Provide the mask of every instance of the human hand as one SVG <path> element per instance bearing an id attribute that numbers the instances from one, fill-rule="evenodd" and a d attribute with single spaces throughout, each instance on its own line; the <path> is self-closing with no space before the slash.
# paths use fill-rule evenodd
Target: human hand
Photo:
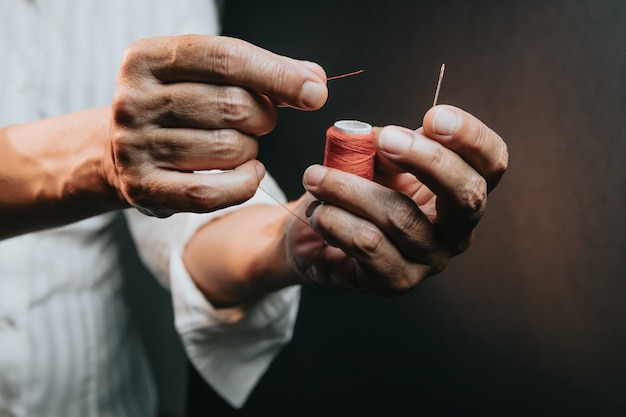
<path id="1" fill-rule="evenodd" d="M 206 212 L 243 202 L 253 196 L 265 172 L 263 165 L 255 159 L 258 151 L 256 137 L 273 130 L 277 117 L 277 106 L 288 106 L 305 110 L 319 109 L 327 99 L 326 76 L 322 68 L 316 64 L 280 56 L 237 39 L 197 35 L 143 39 L 130 46 L 124 56 L 113 101 L 110 140 L 103 163 L 106 181 L 116 189 L 121 199 L 146 214 L 165 217 L 179 211 Z M 213 169 L 226 170 L 220 173 L 205 175 L 193 172 Z"/>
<path id="2" fill-rule="evenodd" d="M 451 257 L 466 250 L 471 241 L 475 227 L 485 211 L 487 194 L 496 186 L 508 165 L 507 147 L 499 136 L 470 114 L 450 106 L 437 106 L 426 113 L 422 127 L 416 131 L 390 126 L 379 130 L 376 137 L 377 165 L 374 182 L 341 171 L 320 166 L 310 167 L 304 174 L 303 183 L 310 196 L 303 197 L 299 210 L 305 214 L 313 230 L 293 219 L 288 229 L 288 257 L 309 281 L 358 291 L 382 294 L 398 294 L 408 291 L 424 279 L 443 270 Z"/>

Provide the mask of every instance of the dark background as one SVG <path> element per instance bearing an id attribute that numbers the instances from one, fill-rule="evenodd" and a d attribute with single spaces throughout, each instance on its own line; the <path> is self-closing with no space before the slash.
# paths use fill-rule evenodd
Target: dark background
<path id="1" fill-rule="evenodd" d="M 623 0 L 499 1 L 442 0 L 438 1 L 286 1 L 231 0 L 225 3 L 224 34 L 242 38 L 278 53 L 319 62 L 330 76 L 364 68 L 365 74 L 329 83 L 330 97 L 324 109 L 310 114 L 283 108 L 276 131 L 261 140 L 260 158 L 292 199 L 302 194 L 301 174 L 308 165 L 322 161 L 325 129 L 337 119 L 355 118 L 378 125 L 395 124 L 416 128 L 432 102 L 439 66 L 446 62 L 447 70 L 439 102 L 459 106 L 478 116 L 504 138 L 510 150 L 510 169 L 492 195 L 473 246 L 442 273 L 403 297 L 390 299 L 359 295 L 312 287 L 305 288 L 293 341 L 280 354 L 242 410 L 234 412 L 192 372 L 187 409 L 189 416 L 224 415 L 249 416 L 476 416 L 626 415 L 626 198 L 626 4 Z"/>

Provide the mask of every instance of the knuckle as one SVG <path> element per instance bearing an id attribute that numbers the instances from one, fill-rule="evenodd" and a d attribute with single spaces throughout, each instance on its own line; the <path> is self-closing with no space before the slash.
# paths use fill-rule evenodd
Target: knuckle
<path id="1" fill-rule="evenodd" d="M 250 119 L 252 115 L 252 104 L 248 94 L 242 89 L 238 87 L 230 87 L 230 86 L 221 89 L 219 96 L 221 115 L 223 122 L 230 126 L 240 126 Z"/>
<path id="2" fill-rule="evenodd" d="M 386 281 L 386 286 L 385 291 L 387 296 L 397 296 L 402 295 L 412 290 L 425 277 L 421 268 L 408 267 L 399 267 L 388 276 L 392 277 Z"/>
<path id="3" fill-rule="evenodd" d="M 497 154 L 492 162 L 491 169 L 494 175 L 498 177 L 504 173 L 508 167 L 508 149 L 506 143 L 488 127 L 478 120 L 474 120 L 472 130 L 475 140 L 474 147 L 479 150 L 484 149 L 494 149 L 494 144 L 490 144 L 489 141 L 496 142 L 495 145 Z"/>
<path id="4" fill-rule="evenodd" d="M 487 184 L 485 179 L 480 176 L 476 176 L 467 182 L 461 198 L 461 205 L 465 211 L 472 215 L 476 215 L 482 213 L 483 210 L 486 203 L 487 193 Z"/>
<path id="5" fill-rule="evenodd" d="M 488 143 L 492 135 L 492 131 L 482 122 L 478 119 L 470 115 L 466 115 L 463 119 L 463 124 L 467 126 L 467 128 L 461 130 L 460 134 L 455 137 L 456 145 L 479 151 L 483 151 L 492 147 Z"/>
<path id="6" fill-rule="evenodd" d="M 391 278 L 386 279 L 382 290 L 384 295 L 391 296 L 397 296 L 402 295 L 412 290 L 418 285 L 426 279 L 441 272 L 446 268 L 449 258 L 445 253 L 439 251 L 431 256 L 426 262 L 420 263 L 403 264 L 401 263 L 389 268 L 389 272 L 384 275 Z"/>
<path id="7" fill-rule="evenodd" d="M 184 191 L 184 200 L 189 210 L 196 212 L 210 212 L 228 206 L 240 204 L 246 201 L 254 195 L 258 184 L 251 179 L 242 179 L 240 181 L 236 190 L 232 189 L 226 191 L 215 185 L 210 183 L 199 183 L 189 184 Z"/>
<path id="8" fill-rule="evenodd" d="M 122 61 L 122 67 L 131 66 L 131 67 L 135 64 L 142 61 L 145 57 L 145 52 L 148 46 L 147 43 L 149 42 L 145 39 L 141 39 L 134 42 L 125 49 Z"/>
<path id="9" fill-rule="evenodd" d="M 151 39 L 140 39 L 128 46 L 124 52 L 120 68 L 120 76 L 123 80 L 126 77 L 135 77 L 139 74 L 143 75 L 150 74 L 150 65 L 153 58 L 152 54 L 154 49 Z"/>
<path id="10" fill-rule="evenodd" d="M 207 54 L 205 59 L 210 61 L 206 62 L 206 67 L 215 75 L 224 77 L 235 74 L 240 73 L 243 68 L 241 56 L 245 53 L 238 43 L 230 39 L 216 38 L 213 44 L 211 54 Z"/>
<path id="11" fill-rule="evenodd" d="M 286 66 L 285 66 L 280 63 L 274 63 L 270 71 L 270 77 L 269 94 L 272 96 L 280 96 L 283 94 L 288 83 L 288 78 L 289 72 Z"/>
<path id="12" fill-rule="evenodd" d="M 174 106 L 175 98 L 172 92 L 168 89 L 162 89 L 159 95 L 158 99 L 159 107 L 169 112 L 172 112 L 176 106 Z"/>
<path id="13" fill-rule="evenodd" d="M 397 296 L 405 294 L 413 289 L 426 279 L 443 271 L 447 265 L 447 258 L 443 256 L 437 256 L 432 259 L 429 264 L 423 265 L 422 264 L 416 265 L 417 264 L 410 265 L 404 268 L 399 268 L 393 277 L 388 283 L 386 290 L 387 295 L 392 296 Z"/>
<path id="14" fill-rule="evenodd" d="M 440 254 L 433 257 L 428 268 L 427 273 L 422 276 L 419 280 L 441 273 L 446 268 L 450 257 Z"/>
<path id="15" fill-rule="evenodd" d="M 169 71 L 169 70 L 178 66 L 181 60 L 181 55 L 184 45 L 188 45 L 188 42 L 184 42 L 184 39 L 180 38 L 178 42 L 172 38 L 168 38 L 164 51 L 165 53 L 161 55 L 161 63 L 160 67 L 165 70 Z"/>
<path id="16" fill-rule="evenodd" d="M 186 50 L 193 45 L 193 35 L 181 35 L 177 36 L 163 36 L 146 39 L 140 44 L 144 49 L 143 55 L 140 57 L 145 63 L 150 74 L 163 82 L 170 82 L 177 69 L 189 54 Z"/>
<path id="17" fill-rule="evenodd" d="M 412 290 L 417 284 L 416 280 L 410 279 L 404 279 L 395 282 L 393 288 L 392 286 L 393 295 L 399 296 L 404 294 Z"/>
<path id="18" fill-rule="evenodd" d="M 509 158 L 508 148 L 505 142 L 501 141 L 500 150 L 499 155 L 495 162 L 494 167 L 494 172 L 497 177 L 501 176 L 507 171 Z"/>
<path id="19" fill-rule="evenodd" d="M 160 90 L 157 97 L 156 96 L 150 105 L 151 108 L 155 109 L 155 120 L 166 125 L 176 125 L 179 123 L 183 123 L 185 119 L 185 115 L 193 114 L 195 110 L 192 104 L 183 100 L 177 100 L 174 91 L 176 90 L 165 88 Z"/>
<path id="20" fill-rule="evenodd" d="M 151 201 L 147 198 L 150 194 L 146 187 L 144 183 L 134 180 L 135 176 L 132 174 L 127 174 L 122 177 L 122 191 L 125 197 L 130 204 L 134 206 L 139 206 L 147 208 L 151 206 Z"/>
<path id="21" fill-rule="evenodd" d="M 416 281 L 414 277 L 415 273 L 412 271 L 407 271 L 406 268 L 398 268 L 394 275 L 392 275 L 392 279 L 388 282 L 388 289 L 389 295 L 396 296 L 404 294 L 414 288 Z"/>
<path id="22" fill-rule="evenodd" d="M 135 126 L 140 122 L 142 111 L 141 99 L 132 89 L 126 88 L 119 88 L 116 92 L 113 98 L 111 107 L 113 120 L 115 123 L 124 126 Z"/>
<path id="23" fill-rule="evenodd" d="M 435 169 L 444 165 L 446 160 L 446 151 L 444 147 L 436 145 L 434 145 L 431 152 L 429 156 L 430 158 L 429 162 L 431 166 Z"/>
<path id="24" fill-rule="evenodd" d="M 475 141 L 474 145 L 476 149 L 483 149 L 487 144 L 488 139 L 490 135 L 490 129 L 484 124 L 478 120 L 474 119 L 472 122 L 472 126 L 471 131 Z"/>
<path id="25" fill-rule="evenodd" d="M 246 153 L 246 148 L 245 141 L 241 140 L 241 135 L 236 130 L 228 129 L 223 129 L 215 131 L 214 139 L 211 144 L 211 152 L 214 157 L 223 160 L 232 160 L 237 159 Z"/>
<path id="26" fill-rule="evenodd" d="M 363 226 L 355 229 L 353 237 L 353 243 L 356 249 L 364 256 L 368 258 L 372 258 L 379 252 L 384 240 L 384 234 L 379 230 L 371 226 Z"/>
<path id="27" fill-rule="evenodd" d="M 117 129 L 112 133 L 111 142 L 112 151 L 117 165 L 119 169 L 124 169 L 130 167 L 137 156 L 136 147 L 133 136 L 124 129 Z"/>
<path id="28" fill-rule="evenodd" d="M 214 207 L 219 203 L 219 194 L 217 189 L 210 184 L 205 184 L 191 183 L 186 186 L 184 192 L 184 199 L 191 208 Z"/>
<path id="29" fill-rule="evenodd" d="M 427 278 L 441 272 L 446 268 L 449 258 L 443 252 L 439 251 L 433 253 L 428 259 L 422 262 L 409 264 L 405 266 L 405 268 L 398 270 L 395 276 L 396 278 L 392 283 L 392 288 L 396 295 L 401 295 L 413 289 Z"/>

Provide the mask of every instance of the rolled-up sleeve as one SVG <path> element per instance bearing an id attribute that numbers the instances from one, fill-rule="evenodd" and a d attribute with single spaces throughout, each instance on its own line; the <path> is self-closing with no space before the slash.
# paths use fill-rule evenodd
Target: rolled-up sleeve
<path id="1" fill-rule="evenodd" d="M 284 195 L 268 174 L 261 185 L 272 197 L 260 189 L 255 196 L 244 204 L 207 214 L 177 214 L 166 219 L 159 219 L 145 216 L 134 210 L 127 210 L 127 220 L 141 258 L 159 281 L 171 291 L 175 318 L 175 324 L 189 358 L 200 373 L 225 400 L 235 407 L 241 407 L 278 352 L 291 338 L 296 319 L 301 289 L 296 286 L 274 292 L 252 305 L 229 308 L 215 309 L 198 289 L 189 275 L 182 260 L 184 247 L 197 230 L 212 220 L 240 207 L 258 204 L 279 204 L 276 200 L 285 201 Z"/>

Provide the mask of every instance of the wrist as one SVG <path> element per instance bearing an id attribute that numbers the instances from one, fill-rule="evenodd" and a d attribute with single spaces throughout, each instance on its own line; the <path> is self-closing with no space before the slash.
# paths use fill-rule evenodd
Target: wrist
<path id="1" fill-rule="evenodd" d="M 3 185 L 3 192 L 0 200 L 4 224 L 0 231 L 0 238 L 65 224 L 126 206 L 103 174 L 103 155 L 109 136 L 109 109 L 93 109 L 76 113 L 43 119 L 35 122 L 10 126 L 0 130 L 0 181 Z"/>
<path id="2" fill-rule="evenodd" d="M 198 288 L 214 306 L 229 306 L 252 303 L 270 293 L 301 282 L 301 278 L 287 260 L 286 241 L 285 233 L 288 222 L 284 211 L 281 207 L 256 205 L 241 208 L 212 221 L 197 231 L 185 248 L 183 260 L 192 279 Z"/>
<path id="3" fill-rule="evenodd" d="M 108 211 L 121 208 L 126 206 L 109 179 L 107 161 L 110 145 L 109 108 L 97 108 L 61 116 L 52 117 L 28 124 L 9 127 L 9 142 L 16 158 L 14 169 L 22 172 L 18 177 L 30 177 L 24 183 L 30 186 L 24 198 L 46 206 L 69 205 L 79 204 L 80 207 L 91 207 L 96 211 Z"/>
<path id="4" fill-rule="evenodd" d="M 58 160 L 58 193 L 49 197 L 54 200 L 65 201 L 73 201 L 84 210 L 96 213 L 126 208 L 128 204 L 120 195 L 112 158 L 111 147 L 110 109 L 108 107 L 87 110 L 67 116 L 61 116 L 70 118 L 68 123 L 74 134 L 66 143 L 69 148 L 51 157 Z"/>

